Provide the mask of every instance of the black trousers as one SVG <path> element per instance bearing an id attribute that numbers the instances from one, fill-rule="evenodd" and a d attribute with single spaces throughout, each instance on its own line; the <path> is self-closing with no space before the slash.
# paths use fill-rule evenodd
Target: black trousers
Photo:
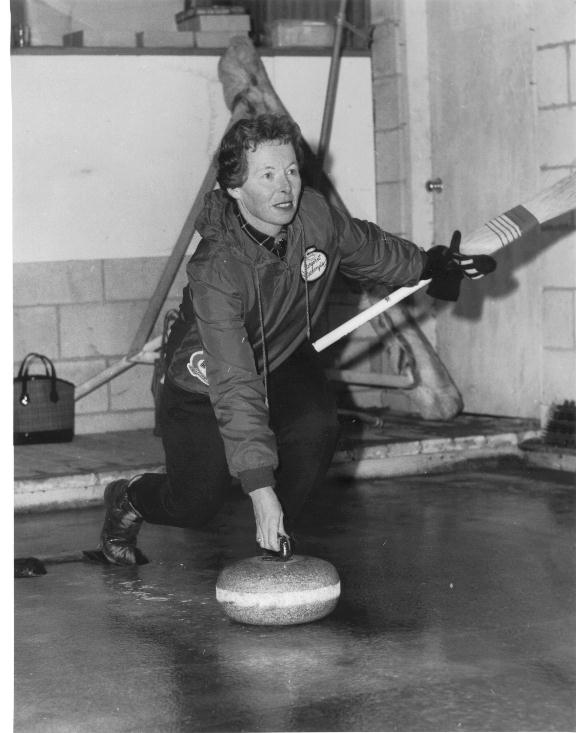
<path id="1" fill-rule="evenodd" d="M 159 418 L 166 458 L 166 474 L 143 474 L 131 487 L 134 504 L 145 520 L 151 523 L 183 527 L 199 527 L 215 515 L 224 502 L 232 480 L 228 470 L 223 443 L 209 398 L 204 395 L 188 393 L 165 383 L 162 395 Z M 319 362 L 318 354 L 309 343 L 305 343 L 288 359 L 268 376 L 270 425 L 276 436 L 279 456 L 279 466 L 276 472 L 276 492 L 283 508 L 285 529 L 290 533 L 307 499 L 324 480 L 335 450 L 339 433 L 336 403 Z"/>

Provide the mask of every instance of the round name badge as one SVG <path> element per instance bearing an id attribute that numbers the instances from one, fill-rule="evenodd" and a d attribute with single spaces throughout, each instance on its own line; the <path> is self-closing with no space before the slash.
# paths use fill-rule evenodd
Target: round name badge
<path id="1" fill-rule="evenodd" d="M 312 282 L 320 278 L 326 270 L 328 264 L 328 260 L 327 256 L 324 252 L 313 247 L 309 247 L 306 251 L 301 263 L 301 276 L 304 281 Z"/>

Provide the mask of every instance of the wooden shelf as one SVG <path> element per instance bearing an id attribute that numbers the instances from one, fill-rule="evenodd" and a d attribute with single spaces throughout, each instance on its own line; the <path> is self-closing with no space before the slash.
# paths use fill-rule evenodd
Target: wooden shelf
<path id="1" fill-rule="evenodd" d="M 182 48 L 166 47 L 150 48 L 128 47 L 85 47 L 29 46 L 31 47 L 11 48 L 11 56 L 38 55 L 126 55 L 147 56 L 168 55 L 191 56 L 209 56 L 220 55 L 225 52 L 227 47 L 215 48 Z M 259 47 L 257 49 L 260 56 L 288 56 L 309 57 L 331 56 L 332 50 L 328 48 L 290 47 L 281 48 Z M 341 55 L 345 57 L 364 57 L 370 55 L 370 51 L 366 49 L 345 49 Z"/>

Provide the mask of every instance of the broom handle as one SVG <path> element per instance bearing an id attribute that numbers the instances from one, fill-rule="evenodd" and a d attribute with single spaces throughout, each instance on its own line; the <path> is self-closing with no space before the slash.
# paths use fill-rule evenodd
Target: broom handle
<path id="1" fill-rule="evenodd" d="M 427 285 L 432 281 L 424 280 L 411 287 L 404 287 L 400 288 L 342 324 L 330 332 L 321 337 L 313 343 L 314 350 L 321 352 L 359 327 L 392 307 L 398 303 Z"/>
<path id="2" fill-rule="evenodd" d="M 576 208 L 576 174 L 572 174 L 546 188 L 524 204 L 516 207 L 492 219 L 470 235 L 462 239 L 460 251 L 465 254 L 491 254 L 535 230 L 542 224 Z M 319 352 L 324 350 L 362 325 L 428 285 L 431 280 L 423 280 L 413 286 L 400 288 L 355 316 L 314 342 L 313 346 Z"/>
<path id="3" fill-rule="evenodd" d="M 542 190 L 536 195 L 523 204 L 507 211 L 491 220 L 462 239 L 460 250 L 462 254 L 490 254 L 509 244 L 537 228 L 544 223 L 576 208 L 576 173 L 567 176 Z"/>
<path id="4" fill-rule="evenodd" d="M 145 348 L 146 343 L 152 332 L 163 305 L 170 290 L 195 231 L 195 222 L 203 208 L 205 195 L 214 189 L 216 185 L 216 171 L 213 165 L 210 165 L 205 175 L 201 185 L 162 273 L 159 281 L 151 297 L 127 355 L 129 357 L 133 356 Z M 225 131 L 229 130 L 234 123 L 245 115 L 244 105 L 238 105 L 232 114 Z"/>
<path id="5" fill-rule="evenodd" d="M 147 342 L 140 351 L 132 355 L 125 356 L 97 374 L 76 387 L 75 392 L 75 399 L 76 401 L 87 395 L 93 391 L 126 371 L 138 363 L 145 362 L 153 363 L 151 356 L 160 348 L 162 337 L 157 335 L 156 337 Z"/>
<path id="6" fill-rule="evenodd" d="M 461 251 L 468 254 L 490 254 L 497 251 L 504 246 L 534 230 L 541 224 L 576 208 L 576 174 L 572 174 L 543 190 L 523 205 L 493 219 L 463 239 L 461 243 Z M 422 280 L 414 286 L 400 288 L 355 316 L 314 342 L 313 346 L 319 352 L 327 348 L 362 325 L 428 285 L 431 280 Z M 139 359 L 137 354 L 131 357 L 125 357 L 77 388 L 75 398 L 79 399 L 132 366 Z M 145 344 L 139 353 L 149 353 L 160 346 L 160 336 Z M 509 240 L 503 238 L 503 231 Z M 514 217 L 519 224 L 509 217 Z"/>

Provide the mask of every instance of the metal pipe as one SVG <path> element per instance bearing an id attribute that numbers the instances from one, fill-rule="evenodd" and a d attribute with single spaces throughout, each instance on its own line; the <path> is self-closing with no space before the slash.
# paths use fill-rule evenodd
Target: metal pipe
<path id="1" fill-rule="evenodd" d="M 325 371 L 328 379 L 352 385 L 400 389 L 408 389 L 414 386 L 415 380 L 413 374 L 391 374 L 369 373 L 356 370 L 345 370 L 329 369 Z"/>
<path id="2" fill-rule="evenodd" d="M 340 55 L 347 0 L 340 0 L 339 12 L 336 17 L 335 32 L 326 96 L 319 143 L 316 157 L 317 161 L 316 182 L 318 184 L 328 148 L 331 133 L 336 94 L 340 62 Z"/>

